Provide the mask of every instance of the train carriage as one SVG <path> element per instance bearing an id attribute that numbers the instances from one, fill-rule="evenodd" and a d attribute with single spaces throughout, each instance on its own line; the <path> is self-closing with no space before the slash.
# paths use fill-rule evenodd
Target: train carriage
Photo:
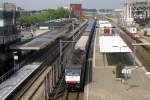
<path id="1" fill-rule="evenodd" d="M 91 43 L 91 39 L 93 35 L 95 28 L 96 22 L 93 20 L 88 22 L 87 26 L 82 34 L 82 35 L 75 45 L 73 53 L 71 56 L 72 56 L 71 62 L 70 62 L 67 67 L 66 65 L 65 72 L 65 79 L 66 85 L 68 90 L 75 91 L 83 91 L 84 89 L 85 76 L 86 72 L 87 61 L 88 57 L 89 47 Z"/>

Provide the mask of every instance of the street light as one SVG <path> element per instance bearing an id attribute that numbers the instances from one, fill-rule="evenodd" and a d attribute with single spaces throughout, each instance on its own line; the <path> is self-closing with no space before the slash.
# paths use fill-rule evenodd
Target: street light
<path id="1" fill-rule="evenodd" d="M 70 9 L 69 16 L 69 21 L 71 18 L 72 11 L 71 4 L 71 0 L 69 0 L 70 5 L 69 3 L 70 8 L 69 11 Z"/>
<path id="2" fill-rule="evenodd" d="M 72 27 L 72 32 L 74 32 L 75 27 L 73 22 L 71 23 Z M 74 37 L 75 38 L 73 33 L 73 37 L 72 41 L 74 41 Z"/>
<path id="3" fill-rule="evenodd" d="M 14 60 L 14 72 L 15 72 L 17 68 L 18 70 L 18 66 L 16 69 L 16 62 L 18 59 L 17 52 L 15 51 L 13 52 Z"/>
<path id="4" fill-rule="evenodd" d="M 51 22 L 52 20 L 50 19 L 52 19 L 50 15 L 49 20 L 49 29 L 51 30 L 52 29 Z"/>
<path id="5" fill-rule="evenodd" d="M 136 64 L 136 60 L 135 62 L 136 56 L 136 46 L 134 46 L 133 50 L 134 54 L 133 64 L 135 67 Z M 133 42 L 136 43 L 136 40 Z"/>

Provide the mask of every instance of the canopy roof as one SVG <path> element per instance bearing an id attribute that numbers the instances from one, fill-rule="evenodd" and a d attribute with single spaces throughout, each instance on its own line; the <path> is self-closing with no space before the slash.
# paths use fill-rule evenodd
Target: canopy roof
<path id="1" fill-rule="evenodd" d="M 114 53 L 125 52 L 123 53 L 128 52 L 133 52 L 131 50 L 123 40 L 120 36 L 100 36 L 99 39 L 100 52 L 105 53 Z"/>
<path id="2" fill-rule="evenodd" d="M 102 28 L 107 27 L 111 28 L 112 26 L 112 25 L 109 21 L 105 20 L 99 20 L 99 27 Z"/>

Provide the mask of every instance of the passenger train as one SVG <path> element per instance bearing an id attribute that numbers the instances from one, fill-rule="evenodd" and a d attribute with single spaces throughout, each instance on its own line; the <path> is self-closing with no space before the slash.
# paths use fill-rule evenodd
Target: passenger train
<path id="1" fill-rule="evenodd" d="M 93 36 L 96 24 L 96 21 L 94 20 L 90 20 L 87 25 L 85 29 L 80 38 L 75 45 L 74 49 L 71 59 L 71 60 L 67 67 L 66 65 L 65 72 L 65 81 L 67 90 L 74 91 L 83 91 L 84 89 L 85 77 L 87 66 L 87 62 L 89 49 L 91 42 L 91 40 Z"/>

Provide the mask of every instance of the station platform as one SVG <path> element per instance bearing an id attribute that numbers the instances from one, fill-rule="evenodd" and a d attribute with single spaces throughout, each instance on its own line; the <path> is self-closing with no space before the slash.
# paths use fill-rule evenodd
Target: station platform
<path id="1" fill-rule="evenodd" d="M 100 52 L 99 37 L 100 36 L 99 32 L 100 32 L 98 28 L 96 30 L 96 34 L 94 43 L 93 52 L 93 57 L 92 70 L 88 70 L 88 77 L 87 79 L 88 81 L 85 87 L 84 98 L 84 100 L 149 100 L 150 96 L 149 94 L 150 90 L 149 83 L 150 85 L 150 76 L 146 75 L 145 72 L 144 67 L 138 67 L 133 66 L 133 62 L 129 59 L 133 59 L 132 58 L 128 58 L 130 53 L 126 54 L 125 53 L 109 54 L 105 54 Z M 132 72 L 129 75 L 129 79 L 124 83 L 122 83 L 122 81 L 115 78 L 115 74 L 112 72 L 115 71 L 116 65 L 116 64 L 121 61 L 121 63 L 124 63 L 131 67 Z"/>
<path id="2" fill-rule="evenodd" d="M 29 31 L 23 31 L 20 33 L 22 37 L 23 41 L 24 40 L 35 37 L 39 36 L 49 31 L 50 30 L 45 30 L 35 29 L 37 30 L 33 32 L 33 34 Z M 33 36 L 32 37 L 32 35 L 33 35 Z"/>
<path id="3" fill-rule="evenodd" d="M 16 92 L 16 88 L 20 86 L 34 71 L 38 69 L 41 64 L 41 63 L 36 62 L 36 63 L 34 62 L 32 63 L 27 65 L 23 67 L 14 74 L 7 80 L 0 84 L 0 100 L 4 100 L 8 98 L 7 97 L 13 93 L 15 90 Z"/>
<path id="4" fill-rule="evenodd" d="M 39 33 L 38 32 L 36 38 L 34 38 L 31 40 L 27 42 L 20 44 L 13 45 L 11 48 L 13 49 L 22 50 L 40 50 L 48 46 L 58 38 L 64 36 L 68 31 L 69 33 L 69 29 L 62 29 L 64 28 L 57 30 L 59 29 L 57 29 L 50 31 L 46 31 L 45 29 L 45 33 L 40 33 L 40 30 Z"/>

